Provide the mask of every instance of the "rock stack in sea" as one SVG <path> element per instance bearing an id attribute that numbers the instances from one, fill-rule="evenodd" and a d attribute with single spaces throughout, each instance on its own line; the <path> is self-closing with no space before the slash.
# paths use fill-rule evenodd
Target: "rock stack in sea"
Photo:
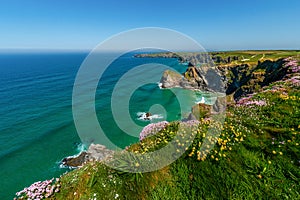
<path id="1" fill-rule="evenodd" d="M 162 77 L 160 81 L 160 84 L 162 88 L 176 88 L 195 89 L 203 91 L 216 92 L 225 92 L 225 90 L 224 75 L 215 67 L 206 66 L 196 67 L 191 63 L 189 63 L 188 67 L 185 73 L 184 74 L 180 74 L 176 72 L 171 70 L 167 70 L 164 72 Z"/>

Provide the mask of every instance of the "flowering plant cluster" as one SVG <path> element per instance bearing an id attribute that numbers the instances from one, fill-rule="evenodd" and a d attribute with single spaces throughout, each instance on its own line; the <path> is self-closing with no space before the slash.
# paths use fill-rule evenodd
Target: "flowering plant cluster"
<path id="1" fill-rule="evenodd" d="M 266 101 L 264 100 L 251 100 L 253 96 L 251 95 L 248 96 L 240 99 L 237 103 L 238 106 L 244 106 L 242 105 L 246 106 L 250 105 L 263 106 L 267 105 Z"/>
<path id="2" fill-rule="evenodd" d="M 25 188 L 21 191 L 17 192 L 15 196 L 19 197 L 14 199 L 31 199 L 38 200 L 51 197 L 54 193 L 58 193 L 60 190 L 60 184 L 54 184 L 54 178 L 50 179 L 52 180 L 39 181 L 34 183 L 30 186 Z M 59 182 L 59 178 L 56 178 L 56 182 L 58 183 Z"/>
<path id="3" fill-rule="evenodd" d="M 300 72 L 300 66 L 298 66 L 298 61 L 293 59 L 294 58 L 288 57 L 290 58 L 285 58 L 284 61 L 286 62 L 284 66 L 287 67 L 289 67 L 291 71 L 291 72 L 296 73 Z"/>
<path id="4" fill-rule="evenodd" d="M 187 150 L 190 143 L 193 138 L 197 134 L 197 130 L 200 123 L 202 123 L 197 120 L 189 120 L 191 121 L 180 122 L 176 121 L 171 123 L 163 122 L 146 126 L 140 135 L 144 138 L 138 143 L 130 146 L 126 150 L 131 152 L 143 154 L 145 153 L 154 151 L 163 147 L 171 142 L 174 147 L 176 152 L 181 153 Z M 152 137 L 147 137 L 150 136 Z"/>
<path id="5" fill-rule="evenodd" d="M 293 77 L 287 80 L 289 82 L 293 85 L 296 86 L 300 86 L 300 77 L 298 76 L 294 76 L 296 77 Z"/>
<path id="6" fill-rule="evenodd" d="M 140 141 L 144 139 L 149 136 L 154 135 L 165 128 L 168 123 L 167 121 L 161 121 L 163 122 L 153 123 L 152 123 L 144 127 L 140 134 Z"/>
<path id="7" fill-rule="evenodd" d="M 249 101 L 244 104 L 245 105 L 250 105 L 265 106 L 266 105 L 266 101 L 262 100 L 252 100 L 254 101 Z"/>
<path id="8" fill-rule="evenodd" d="M 290 128 L 288 132 L 282 138 L 281 134 L 276 137 L 272 137 L 272 138 L 270 141 L 271 144 L 270 153 L 274 155 L 278 155 L 280 156 L 289 154 L 289 149 L 299 149 L 300 139 L 300 132 L 294 129 L 295 128 Z M 296 160 L 297 164 L 300 165 L 300 159 Z M 298 129 L 300 129 L 300 125 L 298 125 Z"/>
<path id="9" fill-rule="evenodd" d="M 224 124 L 211 120 L 202 120 L 202 126 L 199 126 L 196 138 L 191 146 L 191 150 L 188 156 L 191 157 L 195 157 L 199 161 L 204 161 L 209 158 L 210 159 L 217 161 L 227 157 L 227 152 L 231 151 L 234 145 L 238 143 L 243 142 L 246 137 L 246 132 L 248 132 L 247 128 L 242 126 L 240 127 L 237 123 L 233 124 L 233 122 L 225 121 Z M 212 129 L 221 131 L 221 133 L 217 135 L 212 135 L 209 130 L 213 130 Z M 206 141 L 203 140 L 206 139 Z"/>

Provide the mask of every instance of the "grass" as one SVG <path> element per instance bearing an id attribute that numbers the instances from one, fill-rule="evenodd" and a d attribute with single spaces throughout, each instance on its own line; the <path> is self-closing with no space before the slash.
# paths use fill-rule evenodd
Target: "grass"
<path id="1" fill-rule="evenodd" d="M 300 97 L 299 87 L 290 88 L 290 86 L 274 84 L 263 90 L 267 90 L 251 97 L 269 102 L 266 106 L 233 106 L 228 109 L 226 121 L 220 139 L 214 148 L 204 159 L 198 159 L 197 154 L 191 156 L 194 146 L 197 151 L 199 141 L 203 139 L 202 134 L 206 129 L 209 123 L 203 121 L 199 126 L 196 139 L 185 154 L 169 166 L 154 172 L 139 174 L 123 173 L 110 169 L 100 163 L 91 163 L 79 169 L 73 171 L 62 177 L 61 182 L 61 192 L 56 194 L 53 199 L 106 199 L 236 199 L 298 199 L 300 195 L 300 152 L 299 148 L 300 138 L 300 104 L 293 96 Z M 129 150 L 141 152 L 155 150 L 157 141 L 170 140 L 176 127 L 176 123 L 164 129 L 161 133 L 147 138 L 140 143 L 132 145 Z M 267 91 L 274 86 L 278 86 L 288 89 L 288 99 L 283 99 L 280 92 Z M 150 148 L 145 149 L 146 143 Z"/>
<path id="2" fill-rule="evenodd" d="M 278 81 L 260 89 L 256 94 L 246 97 L 246 102 L 265 102 L 259 105 L 243 103 L 231 104 L 226 111 L 227 116 L 223 126 L 211 120 L 201 119 L 196 128 L 192 129 L 192 133 L 195 137 L 190 147 L 184 146 L 186 138 L 185 134 L 181 134 L 180 139 L 176 144 L 176 148 L 187 148 L 185 153 L 178 159 L 168 166 L 156 171 L 145 173 L 128 173 L 112 169 L 99 162 L 91 162 L 62 176 L 59 181 L 60 186 L 60 192 L 54 194 L 51 199 L 162 199 L 185 199 L 189 200 L 196 199 L 299 199 L 300 191 L 300 87 L 286 81 Z M 165 146 L 175 137 L 178 129 L 178 122 L 172 122 L 157 134 L 150 136 L 140 142 L 129 146 L 128 151 L 139 153 L 147 153 Z M 205 133 L 212 127 L 222 130 L 219 137 L 211 137 Z M 201 147 L 205 138 L 214 146 L 209 152 L 203 151 Z M 256 55 L 257 51 L 247 51 L 248 55 Z M 280 51 L 275 52 L 279 55 L 284 53 Z M 269 52 L 263 52 L 267 57 Z"/>
<path id="3" fill-rule="evenodd" d="M 246 51 L 228 51 L 212 52 L 208 52 L 208 56 L 209 55 L 214 58 L 215 57 L 219 57 L 225 60 L 230 57 L 232 58 L 237 56 L 237 60 L 232 59 L 230 63 L 221 62 L 217 63 L 215 59 L 215 64 L 223 67 L 230 66 L 245 64 L 252 65 L 257 65 L 258 61 L 262 62 L 266 60 L 274 61 L 279 59 L 293 56 L 294 57 L 300 57 L 300 50 L 250 50 Z M 179 55 L 179 56 L 184 57 L 198 54 L 200 53 L 181 52 L 175 53 L 169 52 L 171 53 L 162 52 L 164 53 L 154 53 L 142 54 L 143 56 L 150 57 L 175 57 Z"/>
<path id="4" fill-rule="evenodd" d="M 238 51 L 218 52 L 211 52 L 210 54 L 214 56 L 219 56 L 225 59 L 231 56 L 237 56 L 239 60 L 233 61 L 230 63 L 226 65 L 228 66 L 233 65 L 244 64 L 246 63 L 252 65 L 256 65 L 258 61 L 263 62 L 261 61 L 269 60 L 274 61 L 279 59 L 288 57 L 293 56 L 300 56 L 300 51 L 296 50 L 251 50 L 247 51 Z M 224 63 L 220 63 L 220 65 L 224 66 Z M 245 61 L 241 60 L 245 59 Z"/>

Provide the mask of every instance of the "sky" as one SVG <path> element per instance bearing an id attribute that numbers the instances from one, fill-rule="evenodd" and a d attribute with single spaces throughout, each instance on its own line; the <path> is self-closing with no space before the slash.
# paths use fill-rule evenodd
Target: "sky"
<path id="1" fill-rule="evenodd" d="M 300 0 L 216 0 L 212 1 L 206 0 L 188 0 L 184 1 L 172 0 L 59 0 L 0 0 L 0 49 L 91 49 L 101 42 L 115 34 L 135 28 L 150 27 L 159 27 L 173 29 L 189 36 L 202 45 L 205 49 L 214 50 L 270 49 L 300 49 L 300 16 L 299 12 Z"/>

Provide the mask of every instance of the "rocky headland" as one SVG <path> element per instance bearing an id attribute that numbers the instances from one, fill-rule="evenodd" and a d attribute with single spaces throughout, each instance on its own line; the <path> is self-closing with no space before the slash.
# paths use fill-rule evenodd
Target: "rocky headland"
<path id="1" fill-rule="evenodd" d="M 39 181 L 17 193 L 17 199 L 22 199 L 36 195 L 40 195 L 40 191 L 47 191 L 43 195 L 52 199 L 150 199 L 164 197 L 171 199 L 185 199 L 196 193 L 194 200 L 201 197 L 210 199 L 247 198 L 253 198 L 258 199 L 264 196 L 268 199 L 298 199 L 299 195 L 300 137 L 300 123 L 299 119 L 300 103 L 300 51 L 276 51 L 267 55 L 267 51 L 245 52 L 229 52 L 217 54 L 221 63 L 215 63 L 216 71 L 222 78 L 226 78 L 225 86 L 227 98 L 217 98 L 215 105 L 205 105 L 202 100 L 191 108 L 191 113 L 184 121 L 188 125 L 196 125 L 193 131 L 195 138 L 190 146 L 185 145 L 191 139 L 184 134 L 175 134 L 178 130 L 178 122 L 163 122 L 150 124 L 145 129 L 140 141 L 129 146 L 124 151 L 142 154 L 152 153 L 170 143 L 178 136 L 174 144 L 174 154 L 184 148 L 186 152 L 168 166 L 152 172 L 142 173 L 132 173 L 112 169 L 101 162 L 89 162 L 92 161 L 103 161 L 117 155 L 102 145 L 92 144 L 87 151 L 82 152 L 78 156 L 65 158 L 62 162 L 65 166 L 80 167 L 62 176 L 54 182 L 53 180 Z M 190 63 L 185 73 L 181 74 L 171 71 L 166 71 L 163 75 L 163 80 L 166 88 L 175 87 L 199 88 L 205 90 L 210 83 L 205 75 L 209 72 L 202 72 L 197 65 Z M 212 114 L 224 112 L 225 104 L 229 96 L 236 100 L 226 108 L 224 125 L 220 126 L 213 122 Z M 136 160 L 130 165 L 124 160 L 120 160 L 118 167 L 128 166 L 139 171 L 142 160 Z M 209 130 L 218 130 L 222 132 L 215 138 L 205 133 Z M 204 151 L 203 147 L 207 147 L 212 144 L 214 148 L 210 151 Z M 145 113 L 145 117 L 151 117 L 150 113 Z"/>
<path id="2" fill-rule="evenodd" d="M 97 144 L 91 144 L 88 149 L 87 151 L 84 151 L 77 155 L 64 158 L 61 162 L 63 166 L 76 168 L 81 166 L 87 162 L 94 161 L 102 161 L 102 160 L 110 158 L 113 154 L 113 151 L 108 149 L 103 145 Z"/>
<path id="3" fill-rule="evenodd" d="M 256 92 L 261 88 L 270 84 L 276 81 L 288 78 L 290 73 L 292 72 L 287 64 L 290 61 L 287 59 L 288 55 L 293 56 L 295 53 L 299 57 L 298 51 L 245 51 L 241 52 L 223 52 L 201 53 L 175 53 L 169 52 L 165 53 L 143 54 L 135 55 L 139 58 L 147 57 L 154 58 L 158 57 L 167 58 L 176 58 L 181 62 L 189 62 L 185 73 L 181 74 L 174 71 L 168 70 L 165 71 L 160 81 L 162 88 L 170 88 L 177 87 L 189 89 L 195 89 L 203 91 L 216 92 L 222 92 L 236 100 L 247 94 Z"/>

